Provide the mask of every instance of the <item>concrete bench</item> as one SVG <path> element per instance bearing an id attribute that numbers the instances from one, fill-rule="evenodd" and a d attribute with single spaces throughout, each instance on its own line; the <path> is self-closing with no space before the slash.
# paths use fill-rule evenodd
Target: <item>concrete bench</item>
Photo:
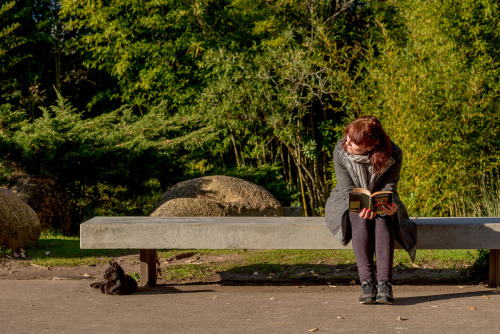
<path id="1" fill-rule="evenodd" d="M 352 249 L 351 243 L 343 247 L 327 228 L 323 217 L 151 217 L 94 217 L 80 225 L 80 248 L 85 249 L 140 249 L 140 284 L 152 286 L 156 284 L 156 249 Z M 417 249 L 490 249 L 489 284 L 495 286 L 500 285 L 500 218 L 412 218 L 417 224 L 418 238 Z M 402 248 L 397 242 L 395 248 Z"/>

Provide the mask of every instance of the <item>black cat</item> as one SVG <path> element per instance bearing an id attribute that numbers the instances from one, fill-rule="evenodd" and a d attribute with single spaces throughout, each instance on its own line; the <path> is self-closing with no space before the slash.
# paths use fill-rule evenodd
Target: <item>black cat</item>
<path id="1" fill-rule="evenodd" d="M 117 262 L 111 263 L 110 261 L 110 265 L 105 271 L 104 277 L 106 281 L 92 284 L 90 286 L 97 289 L 100 289 L 101 292 L 105 294 L 118 295 L 126 295 L 131 294 L 136 292 L 138 287 L 137 282 L 130 276 L 125 274 L 125 273 L 121 266 L 119 266 Z"/>

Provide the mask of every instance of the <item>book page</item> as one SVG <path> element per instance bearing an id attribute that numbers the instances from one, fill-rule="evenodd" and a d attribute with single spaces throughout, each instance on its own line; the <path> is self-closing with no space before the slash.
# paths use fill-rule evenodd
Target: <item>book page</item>
<path id="1" fill-rule="evenodd" d="M 379 192 L 375 192 L 371 194 L 371 196 L 375 196 L 383 194 L 392 194 L 392 192 L 390 191 L 377 191 Z"/>
<path id="2" fill-rule="evenodd" d="M 366 189 L 362 188 L 353 188 L 352 192 L 355 193 L 360 193 L 365 194 L 369 196 L 371 195 L 371 192 Z"/>

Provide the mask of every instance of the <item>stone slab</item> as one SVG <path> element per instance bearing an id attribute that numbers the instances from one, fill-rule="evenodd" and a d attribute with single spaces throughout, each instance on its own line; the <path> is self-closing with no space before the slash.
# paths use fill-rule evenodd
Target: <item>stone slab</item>
<path id="1" fill-rule="evenodd" d="M 351 245 L 342 246 L 327 228 L 323 217 L 148 217 L 95 217 L 80 225 L 81 249 L 352 249 Z M 418 235 L 417 249 L 500 249 L 500 218 L 432 218 L 421 217 L 412 219 L 417 223 Z"/>

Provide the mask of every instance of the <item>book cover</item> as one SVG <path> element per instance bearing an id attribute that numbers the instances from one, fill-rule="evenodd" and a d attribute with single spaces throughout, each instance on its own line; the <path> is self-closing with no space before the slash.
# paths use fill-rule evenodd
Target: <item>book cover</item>
<path id="1" fill-rule="evenodd" d="M 375 212 L 380 215 L 385 215 L 381 208 L 382 207 L 392 203 L 392 192 L 388 191 L 381 191 L 372 193 L 365 189 L 359 188 L 354 188 L 352 192 L 349 195 L 349 211 L 352 212 L 359 213 L 365 208 Z"/>

